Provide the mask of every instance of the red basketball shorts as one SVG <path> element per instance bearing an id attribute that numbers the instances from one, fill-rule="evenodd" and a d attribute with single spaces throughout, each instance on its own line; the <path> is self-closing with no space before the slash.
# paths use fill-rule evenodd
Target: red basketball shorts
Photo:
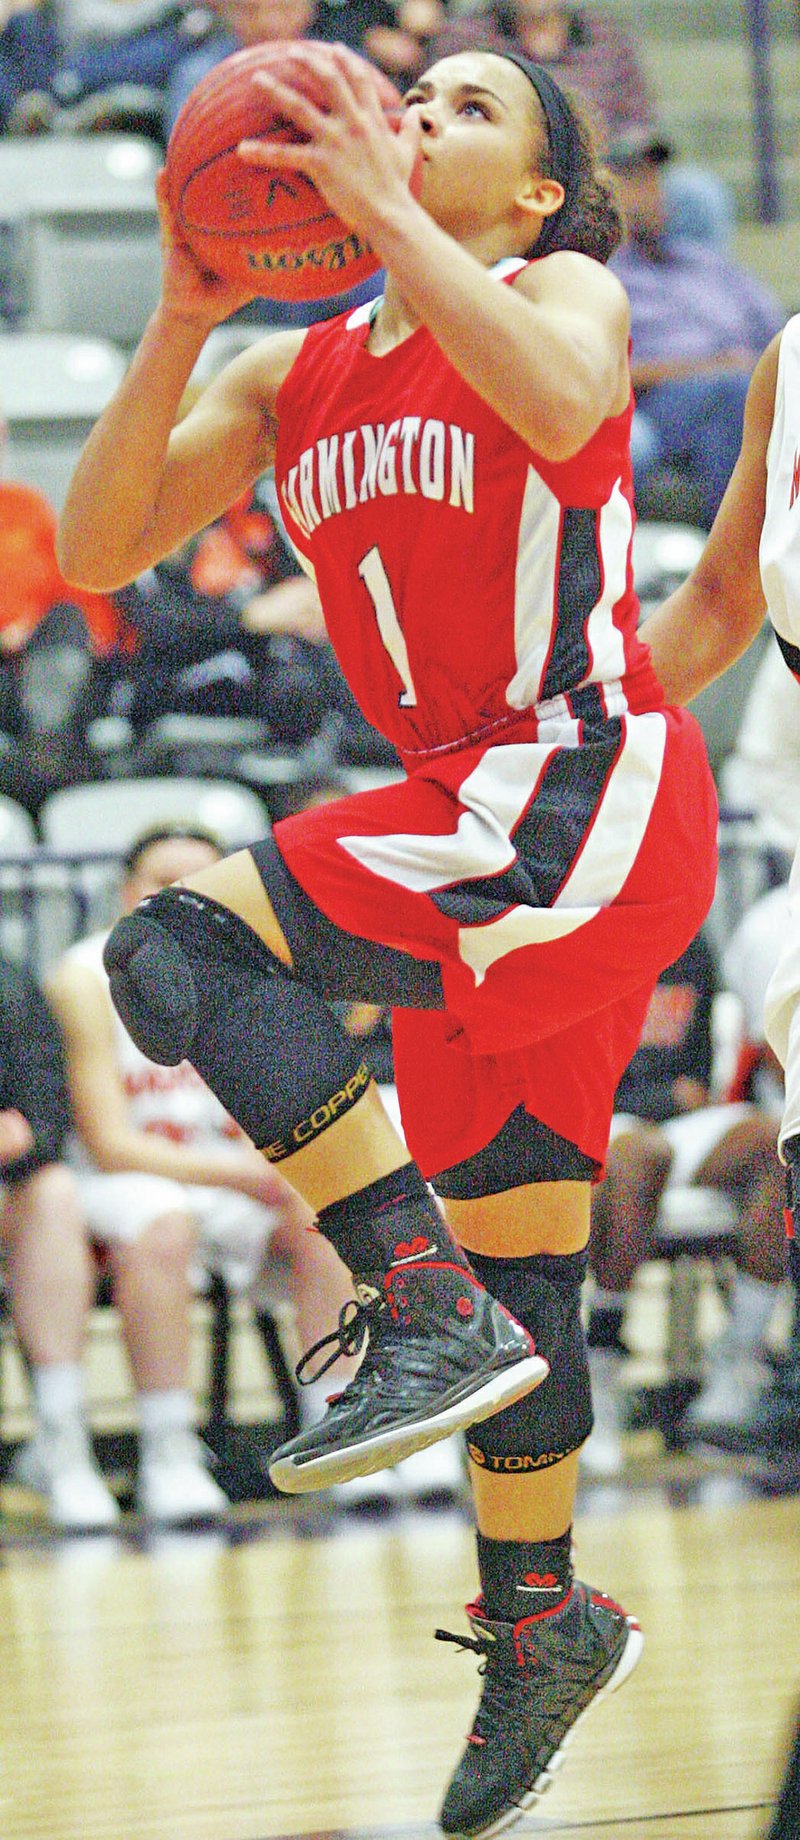
<path id="1" fill-rule="evenodd" d="M 696 934 L 712 902 L 716 873 L 716 796 L 699 727 L 685 711 L 662 710 L 606 722 L 576 747 L 535 740 L 453 750 L 414 770 L 405 781 L 309 810 L 275 826 L 274 840 L 289 872 L 322 913 L 340 929 L 441 965 L 444 1009 L 394 1011 L 396 1079 L 408 1146 L 427 1176 L 483 1149 L 519 1104 L 602 1166 L 618 1080 L 637 1046 L 652 986 Z"/>

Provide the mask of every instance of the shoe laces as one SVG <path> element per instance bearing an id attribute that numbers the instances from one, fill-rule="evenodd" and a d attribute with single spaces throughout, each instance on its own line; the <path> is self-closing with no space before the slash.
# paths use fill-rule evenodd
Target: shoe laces
<path id="1" fill-rule="evenodd" d="M 463 1651 L 469 1650 L 486 1657 L 488 1653 L 488 1645 L 486 1641 L 476 1637 L 470 1637 L 455 1633 L 438 1627 L 434 1633 L 435 1639 L 453 1644 Z"/>
<path id="2" fill-rule="evenodd" d="M 298 1384 L 307 1386 L 319 1379 L 343 1356 L 354 1357 L 359 1354 L 374 1321 L 386 1307 L 383 1298 L 377 1297 L 365 1301 L 355 1298 L 349 1299 L 340 1311 L 336 1328 L 315 1342 L 302 1356 L 295 1369 L 295 1374 Z M 313 1371 L 309 1371 L 314 1358 L 328 1347 L 332 1351 Z"/>
<path id="3" fill-rule="evenodd" d="M 470 1734 L 470 1742 L 483 1742 L 493 1733 L 497 1725 L 518 1714 L 519 1706 L 520 1674 L 516 1669 L 508 1669 L 507 1645 L 477 1636 L 464 1636 L 437 1627 L 434 1639 L 452 1643 L 462 1650 L 474 1652 L 482 1658 L 478 1671 L 484 1682 L 481 1698 Z"/>
<path id="4" fill-rule="evenodd" d="M 409 1384 L 430 1379 L 431 1353 L 427 1337 L 392 1336 L 392 1311 L 385 1298 L 377 1295 L 364 1300 L 350 1299 L 340 1311 L 337 1328 L 311 1346 L 298 1363 L 295 1372 L 299 1385 L 307 1385 L 320 1378 L 342 1355 L 353 1357 L 359 1354 L 366 1340 L 366 1348 L 358 1369 L 346 1386 L 329 1397 L 329 1405 L 334 1406 L 343 1399 L 353 1399 L 354 1389 L 372 1385 L 381 1395 L 382 1403 L 389 1408 L 395 1400 L 400 1408 L 407 1409 Z M 312 1371 L 305 1372 L 313 1358 L 327 1347 L 332 1348 L 328 1358 Z M 387 1337 L 391 1337 L 390 1359 L 386 1358 L 385 1345 Z"/>

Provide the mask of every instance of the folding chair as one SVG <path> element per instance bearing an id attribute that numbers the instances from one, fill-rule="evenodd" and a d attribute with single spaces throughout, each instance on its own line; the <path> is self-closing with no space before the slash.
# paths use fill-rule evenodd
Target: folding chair
<path id="1" fill-rule="evenodd" d="M 114 133 L 0 141 L 0 195 L 6 220 L 16 221 L 19 278 L 26 329 L 105 337 L 130 347 L 137 341 L 158 298 L 160 274 L 160 242 L 154 184 L 161 157 L 157 146 L 145 137 Z"/>
<path id="2" fill-rule="evenodd" d="M 0 410 L 9 430 L 7 475 L 39 489 L 57 510 L 61 509 L 76 462 L 93 424 L 120 383 L 126 367 L 123 354 L 106 340 L 43 332 L 0 333 Z"/>
<path id="3" fill-rule="evenodd" d="M 59 851 L 115 850 L 122 854 L 139 834 L 160 823 L 192 823 L 214 834 L 227 849 L 243 847 L 263 836 L 269 822 L 265 807 L 255 792 L 232 781 L 221 779 L 155 777 L 79 784 L 51 793 L 40 809 L 39 820 L 44 843 Z"/>

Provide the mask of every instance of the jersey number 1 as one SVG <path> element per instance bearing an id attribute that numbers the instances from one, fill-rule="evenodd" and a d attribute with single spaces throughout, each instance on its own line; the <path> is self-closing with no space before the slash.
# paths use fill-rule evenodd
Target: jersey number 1
<path id="1" fill-rule="evenodd" d="M 398 700 L 400 707 L 412 707 L 417 705 L 417 697 L 411 673 L 405 640 L 400 625 L 385 567 L 378 546 L 373 546 L 364 556 L 358 566 L 358 572 L 372 601 L 381 640 L 404 686 Z"/>

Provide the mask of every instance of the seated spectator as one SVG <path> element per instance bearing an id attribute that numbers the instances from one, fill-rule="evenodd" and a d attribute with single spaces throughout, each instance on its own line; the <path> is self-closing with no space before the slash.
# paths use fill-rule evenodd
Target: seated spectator
<path id="1" fill-rule="evenodd" d="M 608 161 L 614 172 L 627 235 L 609 264 L 626 288 L 631 306 L 632 378 L 636 401 L 632 438 L 634 481 L 639 513 L 646 516 L 675 515 L 672 507 L 655 499 L 656 478 L 664 468 L 676 468 L 688 475 L 696 492 L 697 520 L 708 529 L 718 508 L 739 451 L 747 386 L 756 360 L 784 321 L 780 305 L 770 292 L 720 249 L 692 238 L 674 236 L 668 223 L 662 172 L 672 157 L 672 146 L 656 129 L 632 127 L 609 144 Z M 686 500 L 678 505 L 678 515 L 686 516 Z"/>
<path id="2" fill-rule="evenodd" d="M 177 66 L 167 87 L 164 102 L 163 133 L 168 138 L 178 113 L 197 83 L 222 60 L 236 51 L 258 44 L 318 36 L 314 29 L 317 0 L 212 0 L 209 9 L 212 25 L 211 33 L 200 46 L 188 50 Z M 343 14 L 349 13 L 349 7 L 341 9 Z"/>
<path id="3" fill-rule="evenodd" d="M 325 728 L 337 727 L 343 760 L 391 762 L 397 757 L 363 718 L 342 676 L 327 637 L 316 587 L 300 569 L 284 535 L 267 481 L 263 481 L 214 524 L 114 596 L 117 611 L 135 647 L 122 683 L 111 683 L 108 711 L 114 714 L 122 700 L 138 740 L 160 715 L 179 713 L 256 716 L 267 723 L 271 740 L 279 747 L 300 747 Z"/>
<path id="4" fill-rule="evenodd" d="M 134 635 L 136 648 L 131 662 L 132 700 L 128 713 L 138 736 L 158 716 L 183 710 L 194 713 L 259 715 L 269 721 L 278 742 L 302 743 L 318 730 L 325 714 L 325 698 L 318 664 L 325 633 L 317 590 L 300 569 L 263 497 L 250 491 L 218 521 L 114 596 L 119 614 Z"/>
<path id="5" fill-rule="evenodd" d="M 53 0 L 23 0 L 19 6 L 5 2 L 0 40 L 0 127 L 7 132 L 22 134 L 61 131 L 127 129 L 162 138 L 163 96 L 172 75 L 191 49 L 210 32 L 212 23 L 207 10 L 172 0 Z"/>
<path id="6" fill-rule="evenodd" d="M 385 9 L 388 17 L 382 22 L 379 9 L 374 9 L 374 21 L 367 25 L 357 48 L 361 50 L 393 80 L 402 93 L 432 61 L 432 46 L 436 37 L 447 25 L 447 12 L 445 0 L 397 0 L 392 9 Z"/>
<path id="7" fill-rule="evenodd" d="M 496 43 L 519 51 L 551 70 L 555 80 L 585 103 L 597 140 L 606 146 L 631 128 L 655 128 L 654 101 L 651 86 L 634 42 L 614 17 L 592 6 L 561 0 L 496 0 L 488 9 L 453 18 L 428 46 L 429 55 L 439 56 L 467 45 Z M 733 214 L 729 189 L 708 168 L 680 162 L 671 169 L 665 185 L 671 233 L 723 245 L 729 233 Z"/>
<path id="8" fill-rule="evenodd" d="M 189 51 L 171 79 L 166 96 L 164 127 L 168 134 L 183 103 L 202 76 L 234 51 L 259 44 L 303 38 L 342 43 L 373 59 L 370 37 L 374 32 L 384 35 L 377 40 L 391 63 L 393 52 L 397 60 L 392 75 L 404 68 L 404 58 L 418 55 L 408 36 L 401 40 L 397 12 L 391 0 L 208 0 L 213 26 L 208 39 L 194 51 Z M 407 4 L 437 7 L 438 0 L 407 0 Z"/>
<path id="9" fill-rule="evenodd" d="M 4 584 L 0 608 L 0 653 L 4 663 L 20 658 L 45 617 L 55 608 L 67 604 L 80 612 L 93 650 L 102 657 L 127 642 L 124 623 L 114 602 L 105 596 L 87 591 L 67 583 L 55 558 L 56 512 L 44 495 L 32 486 L 3 478 L 0 482 L 0 578 Z M 21 711 L 11 718 L 16 732 L 21 725 Z M 14 703 L 7 687 L 4 698 L 6 705 Z"/>
<path id="10" fill-rule="evenodd" d="M 735 1203 L 737 1212 L 736 1269 L 726 1330 L 711 1353 L 704 1388 L 688 1410 L 686 1426 L 702 1438 L 719 1425 L 740 1421 L 768 1381 L 762 1343 L 785 1275 L 782 1171 L 776 1154 L 780 1108 L 745 1098 L 714 1103 L 711 1096 L 713 1051 L 712 1008 L 717 982 L 717 963 L 702 932 L 677 962 L 662 975 L 650 1003 L 640 1044 L 618 1088 L 606 1176 L 593 1194 L 590 1264 L 597 1285 L 587 1330 L 594 1378 L 597 1382 L 597 1427 L 584 1450 L 585 1467 L 597 1471 L 620 1466 L 618 1383 L 623 1352 L 622 1331 L 627 1293 L 638 1267 L 655 1254 L 658 1204 L 666 1185 L 716 1188 Z"/>
<path id="11" fill-rule="evenodd" d="M 96 1464 L 85 1420 L 82 1360 L 86 1324 L 97 1274 L 84 1229 L 76 1182 L 62 1157 L 69 1124 L 69 1109 L 60 1035 L 44 995 L 28 971 L 3 957 L 0 961 L 0 1229 L 11 1319 L 30 1376 L 36 1421 L 34 1437 L 13 1458 L 6 1480 L 41 1495 L 54 1526 L 66 1532 L 110 1528 L 118 1517 L 118 1507 Z"/>
<path id="12" fill-rule="evenodd" d="M 309 1210 L 227 1116 L 188 1063 L 169 1069 L 149 1063 L 130 1040 L 112 1005 L 101 957 L 105 935 L 96 935 L 71 947 L 49 978 L 50 996 L 62 1026 L 76 1134 L 71 1153 L 88 1230 L 107 1253 L 137 1390 L 140 1422 L 139 1508 L 150 1517 L 167 1523 L 219 1514 L 226 1499 L 207 1469 L 207 1454 L 193 1431 L 193 1405 L 188 1382 L 190 1304 L 193 1274 L 214 1269 L 242 1295 L 277 1273 L 293 1300 L 300 1342 L 305 1349 L 333 1327 L 339 1310 L 352 1294 L 347 1275 L 323 1238 L 312 1230 Z M 219 857 L 219 847 L 206 833 L 168 827 L 142 835 L 125 858 L 122 898 L 123 912 L 176 879 L 184 879 Z M 323 1412 L 325 1397 L 352 1372 L 352 1362 L 342 1362 L 301 1394 L 305 1415 Z"/>
<path id="13" fill-rule="evenodd" d="M 649 123 L 652 118 L 652 103 L 647 79 L 633 41 L 614 18 L 591 6 L 559 0 L 497 0 L 484 9 L 452 17 L 428 48 L 433 59 L 476 45 L 516 50 L 550 69 L 557 82 L 584 102 L 597 137 L 608 140 L 632 123 Z"/>
<path id="14" fill-rule="evenodd" d="M 71 778 L 91 776 L 86 764 L 85 728 L 93 713 L 103 677 L 130 650 L 131 636 L 118 606 L 109 597 L 84 591 L 66 582 L 57 562 L 55 548 L 56 514 L 48 499 L 34 487 L 4 478 L 0 479 L 0 578 L 4 587 L 0 603 L 0 729 L 20 741 L 20 749 L 4 782 L 4 790 L 35 810 L 44 795 Z"/>

